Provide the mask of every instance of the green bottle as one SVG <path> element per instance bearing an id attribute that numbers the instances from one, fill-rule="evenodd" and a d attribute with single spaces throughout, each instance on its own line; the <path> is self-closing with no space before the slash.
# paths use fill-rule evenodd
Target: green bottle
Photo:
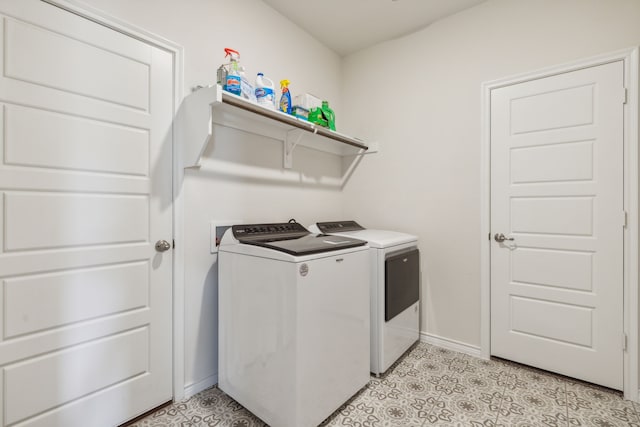
<path id="1" fill-rule="evenodd" d="M 322 105 L 321 110 L 325 120 L 327 120 L 329 129 L 334 131 L 336 130 L 335 123 L 335 115 L 334 111 L 330 108 L 329 109 L 328 101 L 322 101 Z"/>

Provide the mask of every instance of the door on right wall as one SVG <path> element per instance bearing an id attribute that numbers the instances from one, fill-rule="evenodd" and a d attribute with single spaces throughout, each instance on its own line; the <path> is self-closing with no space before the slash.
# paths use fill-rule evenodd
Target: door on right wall
<path id="1" fill-rule="evenodd" d="M 625 220 L 623 205 L 623 136 L 624 72 L 622 60 L 494 89 L 491 96 L 491 354 L 500 357 L 620 390 L 623 385 L 623 230 Z"/>

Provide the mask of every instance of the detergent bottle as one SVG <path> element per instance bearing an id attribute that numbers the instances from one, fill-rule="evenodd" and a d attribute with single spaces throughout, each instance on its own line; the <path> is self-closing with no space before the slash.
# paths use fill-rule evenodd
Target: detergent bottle
<path id="1" fill-rule="evenodd" d="M 330 108 L 329 109 L 328 101 L 322 101 L 321 112 L 322 110 L 322 115 L 328 123 L 328 125 L 329 129 L 334 131 L 336 130 L 335 123 L 335 115 L 334 111 Z"/>
<path id="2" fill-rule="evenodd" d="M 288 114 L 292 114 L 292 104 L 291 95 L 288 87 L 291 81 L 285 79 L 280 81 L 282 94 L 280 99 L 279 106 L 280 111 L 284 112 Z"/>
<path id="3" fill-rule="evenodd" d="M 257 102 L 261 105 L 268 108 L 275 109 L 275 99 L 274 84 L 272 80 L 268 78 L 262 73 L 258 73 L 256 78 L 255 85 L 255 94 Z"/>
<path id="4" fill-rule="evenodd" d="M 230 58 L 230 62 L 228 72 L 227 70 L 226 82 L 223 88 L 225 90 L 236 95 L 241 95 L 241 78 L 239 60 L 240 55 L 238 51 L 229 48 L 225 48 L 225 59 L 228 55 Z"/>

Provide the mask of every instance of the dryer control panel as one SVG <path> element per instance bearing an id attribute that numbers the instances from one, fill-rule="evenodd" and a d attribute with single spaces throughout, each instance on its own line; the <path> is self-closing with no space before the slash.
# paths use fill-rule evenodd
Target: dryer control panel
<path id="1" fill-rule="evenodd" d="M 360 225 L 356 221 L 350 220 L 346 221 L 322 222 L 317 222 L 317 226 L 321 233 L 326 233 L 326 234 L 343 232 L 363 230 L 366 229 Z"/>

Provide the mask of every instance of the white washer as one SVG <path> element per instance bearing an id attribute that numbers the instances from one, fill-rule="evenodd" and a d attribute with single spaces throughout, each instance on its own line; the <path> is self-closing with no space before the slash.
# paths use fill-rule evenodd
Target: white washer
<path id="1" fill-rule="evenodd" d="M 310 427 L 318 425 L 369 382 L 369 259 L 367 242 L 338 236 L 319 236 L 311 233 L 298 223 L 273 224 L 236 225 L 227 230 L 222 238 L 219 253 L 219 385 L 222 390 L 272 427 Z"/>
<path id="2" fill-rule="evenodd" d="M 383 373 L 419 339 L 420 305 L 419 293 L 420 279 L 419 252 L 417 246 L 417 236 L 393 231 L 366 229 L 353 221 L 338 221 L 336 222 L 319 222 L 309 227 L 312 232 L 350 237 L 367 241 L 370 247 L 371 277 L 370 311 L 371 315 L 371 346 L 370 371 L 378 376 Z"/>

